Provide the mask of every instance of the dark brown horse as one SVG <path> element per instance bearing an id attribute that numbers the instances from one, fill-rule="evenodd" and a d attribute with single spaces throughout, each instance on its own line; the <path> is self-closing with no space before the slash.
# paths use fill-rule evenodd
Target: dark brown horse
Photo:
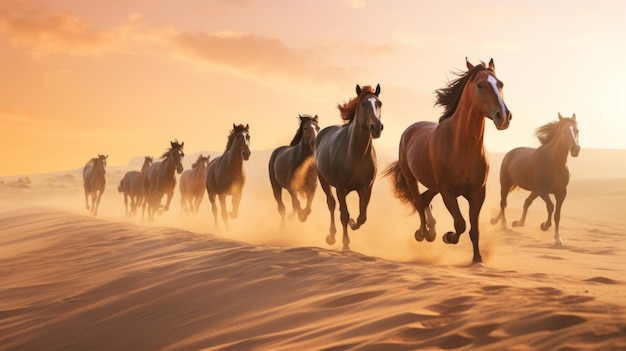
<path id="1" fill-rule="evenodd" d="M 375 91 L 369 85 L 362 88 L 357 84 L 356 89 L 357 96 L 346 103 L 338 106 L 344 125 L 329 126 L 320 131 L 316 139 L 316 147 L 314 155 L 316 168 L 321 186 L 327 196 L 327 203 L 330 213 L 330 222 L 329 235 L 325 238 L 328 245 L 334 245 L 336 231 L 334 213 L 336 202 L 331 191 L 331 187 L 335 188 L 340 208 L 340 215 L 343 231 L 343 250 L 349 250 L 350 241 L 347 229 L 348 223 L 352 230 L 356 230 L 366 222 L 366 214 L 377 169 L 377 161 L 372 139 L 380 137 L 383 127 L 380 119 L 382 102 L 378 99 L 381 85 L 377 85 Z M 356 221 L 351 218 L 346 203 L 346 195 L 355 190 L 359 196 L 359 215 Z"/>
<path id="2" fill-rule="evenodd" d="M 282 200 L 282 191 L 284 187 L 291 197 L 293 211 L 290 218 L 297 214 L 300 221 L 304 223 L 311 211 L 311 204 L 313 200 L 317 184 L 317 174 L 315 169 L 314 160 L 315 139 L 320 129 L 318 125 L 318 116 L 299 115 L 300 125 L 289 146 L 280 146 L 272 152 L 269 162 L 269 176 L 275 199 L 278 205 L 278 210 L 281 217 L 281 226 L 285 225 L 285 206 Z M 302 209 L 298 197 L 299 195 L 306 199 L 306 207 Z"/>
<path id="3" fill-rule="evenodd" d="M 245 183 L 245 172 L 243 168 L 243 161 L 248 160 L 251 153 L 249 148 L 250 142 L 249 125 L 234 125 L 228 136 L 228 140 L 225 152 L 220 156 L 213 159 L 209 164 L 207 168 L 205 183 L 209 199 L 211 203 L 215 226 L 218 226 L 217 209 L 215 201 L 216 194 L 219 198 L 222 218 L 226 227 L 228 228 L 228 212 L 226 206 L 226 196 L 232 196 L 232 209 L 229 216 L 234 219 L 237 215 L 243 187 Z"/>
<path id="4" fill-rule="evenodd" d="M 153 161 L 153 158 L 149 156 L 145 156 L 143 165 L 140 171 L 130 171 L 125 174 L 118 187 L 118 192 L 123 193 L 125 208 L 125 212 L 128 216 L 136 214 L 137 208 L 143 205 L 145 190 L 145 179 L 147 175 L 147 171 Z M 130 200 L 130 210 L 128 203 L 129 198 Z"/>
<path id="5" fill-rule="evenodd" d="M 86 209 L 91 211 L 95 216 L 97 213 L 100 201 L 105 188 L 106 180 L 105 173 L 106 175 L 106 161 L 109 155 L 98 155 L 98 157 L 90 159 L 85 165 L 83 169 L 84 190 L 86 205 Z M 88 198 L 91 195 L 91 208 L 90 206 Z"/>
<path id="6" fill-rule="evenodd" d="M 162 160 L 155 162 L 149 167 L 146 179 L 146 198 L 144 202 L 143 209 L 148 208 L 148 219 L 153 220 L 156 213 L 162 211 L 167 211 L 169 207 L 174 191 L 176 183 L 176 173 L 180 174 L 183 170 L 182 161 L 184 154 L 183 150 L 184 142 L 179 144 L 178 141 L 170 142 L 171 147 L 161 156 Z M 161 200 L 164 195 L 167 195 L 165 206 L 161 210 Z"/>
<path id="7" fill-rule="evenodd" d="M 573 157 L 577 157 L 580 150 L 577 123 L 575 114 L 570 118 L 563 118 L 559 112 L 558 120 L 538 128 L 536 135 L 542 145 L 538 148 L 519 147 L 508 152 L 503 159 L 500 172 L 501 195 L 500 210 L 497 216 L 492 219 L 490 223 L 495 224 L 501 219 L 502 226 L 506 227 L 505 211 L 508 193 L 518 186 L 531 192 L 524 203 L 522 216 L 519 221 L 513 221 L 513 227 L 524 226 L 528 208 L 537 197 L 541 197 L 546 203 L 548 215 L 546 221 L 539 226 L 543 231 L 547 231 L 551 225 L 551 218 L 554 210 L 555 234 L 555 246 L 563 246 L 559 231 L 561 208 L 567 192 L 566 188 L 569 182 L 570 175 L 567 166 L 567 160 L 568 152 Z M 554 194 L 556 202 L 556 209 L 550 198 L 549 194 Z"/>
<path id="8" fill-rule="evenodd" d="M 474 66 L 466 60 L 467 72 L 459 73 L 459 78 L 449 83 L 447 87 L 436 91 L 437 99 L 436 104 L 444 107 L 444 112 L 438 123 L 422 121 L 414 123 L 403 132 L 399 145 L 399 160 L 393 163 L 385 170 L 384 175 L 391 177 L 396 196 L 404 202 L 410 202 L 419 214 L 421 223 L 414 236 L 419 242 L 425 238 L 430 242 L 436 238 L 435 221 L 428 206 L 435 195 L 440 193 L 447 208 L 454 220 L 455 232 L 449 231 L 442 237 L 445 243 L 458 243 L 459 237 L 466 229 L 466 222 L 461 214 L 457 200 L 457 196 L 463 196 L 469 203 L 470 236 L 473 247 L 473 263 L 482 263 L 482 258 L 479 249 L 479 214 L 485 198 L 485 187 L 489 166 L 483 141 L 484 137 L 485 117 L 491 119 L 499 131 L 508 128 L 511 115 L 502 98 L 502 83 L 496 77 L 493 59 L 487 67 L 483 64 Z M 418 182 L 428 189 L 421 195 L 418 188 Z"/>
<path id="9" fill-rule="evenodd" d="M 191 169 L 186 170 L 181 174 L 179 186 L 181 197 L 181 209 L 184 213 L 197 214 L 200 205 L 205 193 L 205 180 L 207 167 L 211 155 L 204 157 L 201 153 L 195 163 L 193 164 Z"/>

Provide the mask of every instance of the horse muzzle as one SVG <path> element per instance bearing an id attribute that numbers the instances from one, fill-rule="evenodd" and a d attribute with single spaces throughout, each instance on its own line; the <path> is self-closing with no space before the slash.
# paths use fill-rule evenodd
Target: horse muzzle
<path id="1" fill-rule="evenodd" d="M 501 110 L 496 111 L 495 113 L 491 115 L 490 120 L 491 118 L 495 125 L 498 130 L 504 130 L 508 128 L 509 127 L 509 123 L 512 118 L 512 115 L 508 109 L 506 111 L 506 115 L 503 114 Z"/>
<path id="2" fill-rule="evenodd" d="M 574 146 L 570 147 L 570 153 L 572 157 L 578 157 L 580 150 L 580 146 L 578 145 L 572 145 Z"/>
<path id="3" fill-rule="evenodd" d="M 179 175 L 180 174 L 183 172 L 183 167 L 184 166 L 180 165 L 176 167 L 176 171 Z"/>
<path id="4" fill-rule="evenodd" d="M 248 150 L 243 150 L 241 154 L 244 161 L 250 160 L 249 159 L 249 158 L 251 154 L 252 153 Z"/>
<path id="5" fill-rule="evenodd" d="M 382 123 L 372 123 L 369 128 L 371 136 L 375 139 L 380 137 L 383 129 L 384 129 L 384 127 Z"/>

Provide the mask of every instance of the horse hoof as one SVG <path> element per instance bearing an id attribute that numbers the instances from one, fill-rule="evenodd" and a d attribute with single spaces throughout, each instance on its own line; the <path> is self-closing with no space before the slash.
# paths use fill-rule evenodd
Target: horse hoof
<path id="1" fill-rule="evenodd" d="M 549 229 L 550 225 L 548 225 L 548 224 L 544 222 L 544 223 L 541 224 L 540 227 L 542 231 L 547 231 Z"/>
<path id="2" fill-rule="evenodd" d="M 498 220 L 499 219 L 493 218 L 490 220 L 490 224 L 493 225 L 497 224 Z"/>
<path id="3" fill-rule="evenodd" d="M 356 230 L 360 228 L 360 224 L 359 224 L 351 218 L 349 220 L 349 225 L 352 230 Z"/>
<path id="4" fill-rule="evenodd" d="M 523 226 L 523 223 L 519 221 L 516 220 L 512 222 L 512 226 L 514 227 L 518 227 Z"/>
<path id="5" fill-rule="evenodd" d="M 426 236 L 426 240 L 429 242 L 433 242 L 436 238 L 436 233 L 428 233 L 430 234 Z"/>
<path id="6" fill-rule="evenodd" d="M 554 246 L 558 248 L 562 248 L 564 245 L 564 244 L 560 238 L 558 239 L 556 239 L 555 242 Z"/>
<path id="7" fill-rule="evenodd" d="M 416 241 L 420 242 L 424 240 L 424 235 L 422 235 L 422 233 L 420 229 L 418 229 L 417 231 L 416 229 L 414 236 Z"/>
<path id="8" fill-rule="evenodd" d="M 351 251 L 348 244 L 344 244 L 342 248 L 342 251 L 345 252 Z"/>
<path id="9" fill-rule="evenodd" d="M 326 243 L 329 245 L 334 245 L 336 241 L 334 236 L 328 235 L 326 238 Z"/>
<path id="10" fill-rule="evenodd" d="M 449 244 L 457 244 L 458 242 L 458 236 L 453 232 L 446 232 L 448 233 L 444 234 L 442 240 L 443 238 L 444 243 Z"/>

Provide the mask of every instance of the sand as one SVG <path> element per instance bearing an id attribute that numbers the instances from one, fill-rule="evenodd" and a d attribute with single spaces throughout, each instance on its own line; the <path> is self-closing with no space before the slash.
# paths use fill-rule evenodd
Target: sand
<path id="1" fill-rule="evenodd" d="M 491 154 L 492 170 L 481 218 L 481 248 L 484 266 L 471 266 L 472 251 L 468 234 L 462 235 L 459 245 L 445 245 L 439 236 L 434 243 L 417 242 L 412 238 L 418 219 L 392 196 L 387 180 L 377 178 L 368 214 L 368 223 L 351 235 L 353 252 L 340 252 L 341 239 L 333 247 L 325 244 L 329 218 L 323 195 L 319 187 L 308 222 L 288 222 L 286 231 L 279 231 L 279 217 L 266 173 L 269 151 L 256 151 L 245 165 L 249 178 L 244 191 L 239 218 L 232 221 L 230 231 L 214 227 L 209 203 L 205 198 L 198 216 L 181 215 L 177 191 L 170 209 L 150 224 L 124 214 L 123 196 L 117 193 L 117 185 L 126 171 L 139 169 L 139 164 L 107 168 L 107 186 L 97 218 L 85 210 L 80 169 L 0 178 L 0 349 L 37 350 L 514 350 L 626 350 L 626 248 L 624 204 L 626 200 L 626 165 L 610 163 L 610 159 L 626 160 L 626 151 L 582 150 L 579 158 L 569 160 L 572 178 L 562 214 L 561 232 L 565 247 L 553 247 L 553 231 L 543 232 L 538 228 L 545 216 L 545 205 L 538 200 L 531 208 L 525 227 L 505 230 L 488 222 L 499 204 L 497 173 L 502 155 Z M 453 224 L 439 197 L 433 203 L 439 234 L 451 229 Z M 508 220 L 518 219 L 526 192 L 519 191 L 509 196 Z M 355 196 L 351 194 L 349 207 L 356 216 Z M 384 155 L 379 160 L 381 168 L 393 159 Z M 186 168 L 197 156 L 186 156 Z M 468 206 L 461 200 L 464 215 Z"/>

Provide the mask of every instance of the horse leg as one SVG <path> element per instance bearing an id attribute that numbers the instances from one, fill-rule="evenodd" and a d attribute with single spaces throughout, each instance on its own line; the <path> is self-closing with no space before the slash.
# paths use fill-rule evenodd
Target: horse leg
<path id="1" fill-rule="evenodd" d="M 216 229 L 218 225 L 217 212 L 217 207 L 215 199 L 216 194 L 208 191 L 208 197 L 211 204 L 212 213 L 214 218 L 214 227 L 216 227 Z"/>
<path id="2" fill-rule="evenodd" d="M 302 210 L 298 196 L 297 192 L 291 189 L 288 189 L 288 192 L 291 198 L 292 206 L 292 212 L 289 217 L 291 221 L 296 214 L 298 215 L 298 219 L 303 223 L 306 218 L 306 216 L 302 217 Z"/>
<path id="3" fill-rule="evenodd" d="M 425 237 L 428 242 L 434 241 L 436 237 L 436 220 L 432 213 L 432 205 L 430 205 L 431 201 L 438 192 L 429 189 L 420 195 L 420 196 L 424 205 L 424 210 L 426 227 L 428 231 Z"/>
<path id="4" fill-rule="evenodd" d="M 444 243 L 451 244 L 457 244 L 460 236 L 466 229 L 466 223 L 460 211 L 457 199 L 455 193 L 451 190 L 446 188 L 441 190 L 441 194 L 445 205 L 452 216 L 454 221 L 455 232 L 450 231 L 444 234 L 443 239 Z"/>
<path id="5" fill-rule="evenodd" d="M 164 207 L 163 211 L 168 211 L 169 209 L 170 203 L 173 197 L 173 193 L 174 191 L 172 190 L 165 195 L 167 195 L 165 207 Z"/>
<path id="6" fill-rule="evenodd" d="M 367 221 L 367 209 L 371 196 L 371 191 L 372 189 L 370 185 L 366 187 L 361 189 L 357 191 L 359 198 L 359 215 L 356 222 L 351 218 L 349 220 L 349 224 L 352 230 L 356 230 Z"/>
<path id="7" fill-rule="evenodd" d="M 546 222 L 542 223 L 540 227 L 542 231 L 547 231 L 551 225 L 552 220 L 552 216 L 554 209 L 554 205 L 550 198 L 549 194 L 548 192 L 544 192 L 542 191 L 540 195 L 541 198 L 545 201 L 548 214 Z"/>
<path id="8" fill-rule="evenodd" d="M 418 184 L 417 180 L 413 175 L 409 169 L 404 167 L 402 163 L 399 163 L 399 171 L 401 176 L 403 180 L 403 184 L 406 188 L 406 191 L 410 196 L 412 200 L 411 202 L 416 211 L 417 211 L 420 218 L 420 223 L 419 228 L 415 231 L 414 236 L 416 241 L 423 241 L 426 236 L 428 231 L 426 219 L 425 214 L 425 206 L 422 198 L 419 192 Z"/>
<path id="9" fill-rule="evenodd" d="M 532 203 L 539 195 L 539 193 L 532 191 L 525 201 L 524 204 L 523 208 L 522 217 L 518 220 L 512 222 L 512 226 L 515 227 L 524 226 L 527 213 L 528 209 Z"/>
<path id="10" fill-rule="evenodd" d="M 128 196 L 126 192 L 123 193 L 124 198 L 125 210 L 125 215 L 127 216 L 129 215 L 128 202 Z M 131 199 L 131 209 L 132 207 L 132 197 Z"/>
<path id="11" fill-rule="evenodd" d="M 485 185 L 479 189 L 471 194 L 471 196 L 467 199 L 469 203 L 469 211 L 470 229 L 469 233 L 473 248 L 473 264 L 478 264 L 482 263 L 482 258 L 479 249 L 479 215 L 483 204 L 485 199 L 486 191 Z"/>
<path id="12" fill-rule="evenodd" d="M 226 205 L 226 194 L 221 192 L 218 196 L 220 204 L 221 210 L 221 216 L 227 230 L 229 230 L 228 217 L 228 211 Z"/>
<path id="13" fill-rule="evenodd" d="M 560 218 L 561 208 L 564 200 L 566 196 L 566 188 L 563 188 L 562 190 L 555 193 L 556 205 L 554 214 L 555 230 L 555 246 L 564 246 L 560 236 L 559 229 Z"/>
<path id="14" fill-rule="evenodd" d="M 306 197 L 307 201 L 306 206 L 302 211 L 302 216 L 300 220 L 303 222 L 307 219 L 308 215 L 310 215 L 311 211 L 311 206 L 314 198 L 315 192 L 315 188 L 311 189 L 307 189 L 306 192 Z"/>
<path id="15" fill-rule="evenodd" d="M 86 209 L 88 210 L 90 209 L 89 202 L 88 198 L 89 192 L 87 188 L 87 186 L 84 186 L 85 201 L 86 205 Z"/>
<path id="16" fill-rule="evenodd" d="M 96 198 L 95 203 L 93 207 L 94 211 L 94 216 L 96 216 L 98 211 L 99 204 L 103 193 L 103 190 L 97 190 L 96 193 Z"/>
<path id="17" fill-rule="evenodd" d="M 349 247 L 350 241 L 347 228 L 350 219 L 350 215 L 348 209 L 346 201 L 346 197 L 349 192 L 344 189 L 336 188 L 337 195 L 337 199 L 339 203 L 340 217 L 343 232 L 343 236 L 342 240 L 343 244 L 342 251 L 349 251 L 350 249 Z"/>
<path id="18" fill-rule="evenodd" d="M 335 213 L 334 213 L 336 205 L 336 201 L 333 196 L 331 189 L 330 184 L 320 177 L 319 179 L 321 187 L 326 195 L 327 199 L 327 204 L 330 214 L 330 222 L 329 233 L 325 240 L 328 245 L 333 245 L 335 242 L 336 227 L 335 224 Z"/>

